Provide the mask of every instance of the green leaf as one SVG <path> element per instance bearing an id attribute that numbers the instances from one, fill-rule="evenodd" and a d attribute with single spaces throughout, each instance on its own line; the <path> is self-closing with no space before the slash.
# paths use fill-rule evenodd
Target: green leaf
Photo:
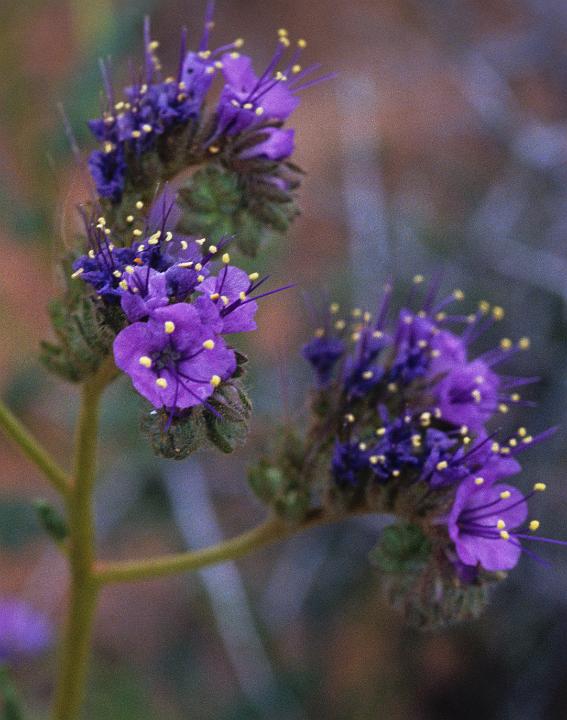
<path id="1" fill-rule="evenodd" d="M 149 410 L 142 415 L 141 430 L 148 439 L 154 453 L 160 458 L 181 460 L 192 454 L 206 443 L 207 435 L 202 406 L 197 406 L 186 411 L 179 417 L 170 418 L 169 413 L 165 410 Z"/>
<path id="2" fill-rule="evenodd" d="M 424 566 L 428 561 L 431 551 L 431 545 L 429 541 L 423 534 L 418 526 L 411 524 L 396 524 L 385 528 L 378 544 L 371 553 L 371 559 L 383 572 L 398 573 L 411 572 Z"/>
<path id="3" fill-rule="evenodd" d="M 52 506 L 49 502 L 43 499 L 38 499 L 34 501 L 34 506 L 38 516 L 41 525 L 48 535 L 57 542 L 63 542 L 68 536 L 69 532 L 68 527 L 66 522 L 57 509 Z"/>
<path id="4" fill-rule="evenodd" d="M 249 424 L 252 408 L 250 401 L 238 380 L 232 380 L 221 384 L 209 401 L 216 413 L 205 407 L 204 414 L 208 440 L 224 453 L 230 453 L 245 443 L 249 429 Z"/>

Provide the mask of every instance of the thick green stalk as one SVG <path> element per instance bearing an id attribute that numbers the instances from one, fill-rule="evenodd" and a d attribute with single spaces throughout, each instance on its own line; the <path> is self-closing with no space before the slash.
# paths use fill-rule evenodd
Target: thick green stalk
<path id="1" fill-rule="evenodd" d="M 59 492 L 66 495 L 69 489 L 69 480 L 67 475 L 57 464 L 51 456 L 23 426 L 4 403 L 0 402 L 0 426 L 8 437 L 16 444 L 24 455 L 41 470 L 46 477 Z"/>
<path id="2" fill-rule="evenodd" d="M 53 720 L 78 720 L 84 696 L 98 588 L 93 572 L 95 539 L 92 500 L 92 493 L 95 480 L 99 411 L 101 396 L 110 376 L 107 368 L 103 368 L 84 385 L 76 439 L 74 482 L 67 499 L 69 534 L 69 554 L 71 577 L 68 617 L 60 650 L 60 662 L 52 716 Z"/>

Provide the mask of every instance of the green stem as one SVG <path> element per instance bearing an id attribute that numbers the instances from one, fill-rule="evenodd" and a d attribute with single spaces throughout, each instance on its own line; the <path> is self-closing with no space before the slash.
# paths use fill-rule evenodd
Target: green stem
<path id="1" fill-rule="evenodd" d="M 24 427 L 8 408 L 5 404 L 0 401 L 0 426 L 8 437 L 15 443 L 26 457 L 39 468 L 56 489 L 62 494 L 67 495 L 69 488 L 69 480 L 67 475 L 57 464 L 51 456 Z"/>
<path id="2" fill-rule="evenodd" d="M 93 571 L 95 542 L 92 494 L 96 473 L 96 459 L 100 398 L 109 378 L 107 369 L 103 368 L 84 385 L 77 431 L 75 457 L 75 480 L 67 499 L 69 530 L 69 553 L 71 580 L 68 615 L 60 655 L 60 662 L 52 716 L 53 720 L 78 720 L 84 696 L 98 588 Z"/>
<path id="3" fill-rule="evenodd" d="M 100 585 L 116 583 L 141 581 L 195 570 L 222 562 L 237 559 L 259 548 L 321 524 L 337 520 L 337 518 L 326 518 L 318 511 L 314 511 L 310 517 L 300 526 L 291 525 L 278 518 L 271 518 L 255 528 L 238 536 L 209 547 L 194 551 L 167 555 L 147 560 L 106 563 L 98 563 L 96 570 L 97 581 Z"/>

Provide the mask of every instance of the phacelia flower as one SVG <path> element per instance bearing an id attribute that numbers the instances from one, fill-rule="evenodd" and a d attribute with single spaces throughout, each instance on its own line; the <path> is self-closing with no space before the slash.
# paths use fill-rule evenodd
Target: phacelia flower
<path id="1" fill-rule="evenodd" d="M 184 409 L 203 403 L 210 397 L 221 382 L 231 377 L 236 368 L 235 352 L 227 348 L 221 337 L 211 335 L 208 328 L 203 324 L 196 308 L 190 304 L 179 303 L 155 309 L 148 322 L 137 322 L 120 331 L 114 343 L 114 355 L 117 366 L 131 377 L 134 388 L 157 408 L 175 408 Z"/>
<path id="2" fill-rule="evenodd" d="M 10 599 L 0 599 L 0 663 L 16 661 L 21 658 L 38 655 L 49 647 L 52 639 L 52 627 L 45 616 L 32 608 L 29 604 L 16 598 Z"/>

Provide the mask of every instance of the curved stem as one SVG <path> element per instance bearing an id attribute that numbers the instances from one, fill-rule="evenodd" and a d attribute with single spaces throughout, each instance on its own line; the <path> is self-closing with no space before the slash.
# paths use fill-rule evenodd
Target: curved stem
<path id="1" fill-rule="evenodd" d="M 167 555 L 146 560 L 98 563 L 95 570 L 96 579 L 99 585 L 115 583 L 141 581 L 191 571 L 222 562 L 237 559 L 261 547 L 286 538 L 315 526 L 337 521 L 341 518 L 334 516 L 327 517 L 319 510 L 314 510 L 302 525 L 292 525 L 277 517 L 271 518 L 255 528 L 235 537 L 212 546 L 194 551 Z"/>
<path id="2" fill-rule="evenodd" d="M 67 498 L 69 530 L 69 553 L 71 580 L 68 615 L 60 655 L 60 662 L 52 716 L 53 720 L 78 720 L 84 695 L 98 587 L 93 574 L 94 554 L 94 522 L 92 504 L 92 492 L 95 480 L 99 411 L 101 395 L 108 381 L 109 376 L 106 368 L 102 368 L 95 376 L 85 383 L 83 389 L 81 407 L 77 430 L 75 457 L 75 481 Z"/>
<path id="3" fill-rule="evenodd" d="M 62 494 L 67 495 L 69 488 L 69 479 L 65 471 L 60 468 L 51 456 L 27 430 L 13 414 L 4 403 L 0 401 L 0 426 L 5 433 L 29 460 L 37 466 L 56 489 Z"/>

